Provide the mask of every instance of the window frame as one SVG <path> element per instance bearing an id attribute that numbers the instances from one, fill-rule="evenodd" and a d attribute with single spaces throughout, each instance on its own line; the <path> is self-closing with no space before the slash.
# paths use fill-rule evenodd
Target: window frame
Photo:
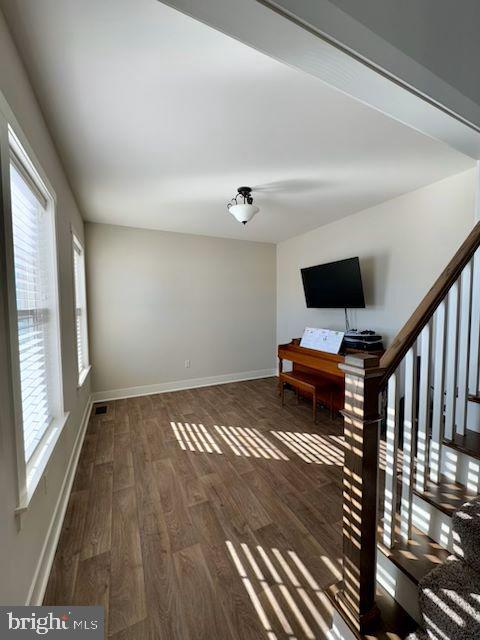
<path id="1" fill-rule="evenodd" d="M 6 277 L 8 324 L 8 341 L 10 352 L 11 390 L 13 405 L 13 423 L 17 468 L 17 506 L 15 510 L 16 515 L 20 515 L 28 509 L 31 500 L 44 476 L 46 468 L 69 415 L 64 408 L 63 376 L 61 338 L 61 316 L 59 290 L 59 281 L 57 201 L 56 194 L 3 96 L 0 93 L 0 167 L 1 189 L 3 197 L 3 230 L 5 249 L 4 266 Z M 52 302 L 51 306 L 52 342 L 50 354 L 51 360 L 51 378 L 53 393 L 52 399 L 53 417 L 27 462 L 25 454 L 19 352 L 18 320 L 15 275 L 15 260 L 13 242 L 13 221 L 12 200 L 10 186 L 10 166 L 13 154 L 16 158 L 15 163 L 20 162 L 38 191 L 46 199 L 49 230 L 49 255 L 51 275 L 49 285 Z"/>
<path id="2" fill-rule="evenodd" d="M 72 241 L 72 263 L 73 285 L 73 301 L 74 323 L 75 347 L 78 377 L 77 380 L 77 388 L 80 389 L 85 382 L 91 369 L 89 343 L 88 320 L 88 311 L 86 281 L 85 251 L 83 243 L 80 240 L 72 225 L 71 229 Z M 84 331 L 83 340 L 83 345 L 82 349 L 86 356 L 86 365 L 81 370 L 78 357 L 77 312 L 77 291 L 75 273 L 75 255 L 76 247 L 81 255 L 82 263 L 82 286 L 83 290 L 81 294 L 83 298 L 84 308 L 83 331 Z"/>

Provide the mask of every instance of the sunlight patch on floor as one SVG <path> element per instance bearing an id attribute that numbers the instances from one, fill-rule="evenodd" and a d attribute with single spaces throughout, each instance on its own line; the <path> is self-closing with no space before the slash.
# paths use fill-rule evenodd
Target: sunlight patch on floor
<path id="1" fill-rule="evenodd" d="M 316 433 L 296 432 L 273 430 L 269 432 L 280 441 L 301 459 L 310 464 L 320 464 L 343 467 L 344 456 L 342 438 L 335 436 L 323 436 Z"/>
<path id="2" fill-rule="evenodd" d="M 294 550 L 282 552 L 277 548 L 266 549 L 259 545 L 254 547 L 243 543 L 235 544 L 227 539 L 226 547 L 253 606 L 269 640 L 276 640 L 280 637 L 286 637 L 290 640 L 304 638 L 311 640 L 328 636 L 330 632 L 331 609 L 327 597 L 310 571 Z M 334 570 L 334 576 L 342 575 L 330 559 L 326 567 Z"/>
<path id="3" fill-rule="evenodd" d="M 232 450 L 235 455 L 248 457 L 288 461 L 288 457 L 284 454 L 263 435 L 257 429 L 237 427 L 230 426 L 230 427 L 215 425 L 214 427 L 218 434 Z"/>
<path id="4" fill-rule="evenodd" d="M 192 452 L 223 454 L 221 450 L 203 424 L 175 422 L 171 421 L 170 424 L 180 447 L 184 451 L 188 450 Z"/>

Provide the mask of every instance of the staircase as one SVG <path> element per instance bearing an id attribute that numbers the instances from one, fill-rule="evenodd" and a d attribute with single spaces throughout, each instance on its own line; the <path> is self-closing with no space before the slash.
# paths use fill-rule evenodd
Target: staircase
<path id="1" fill-rule="evenodd" d="M 382 607 L 377 596 L 378 582 L 400 608 L 400 617 L 408 615 L 425 629 L 413 637 L 446 640 L 480 639 L 480 502 L 476 498 L 480 490 L 480 222 L 472 231 L 450 263 L 381 359 L 368 355 L 347 357 L 344 364 L 346 391 L 344 415 L 347 450 L 344 469 L 344 573 L 332 599 L 339 614 L 355 637 L 382 638 L 406 638 L 395 626 L 386 631 L 382 623 Z M 378 471 L 379 437 L 385 439 L 386 469 L 384 474 Z"/>
<path id="2" fill-rule="evenodd" d="M 480 499 L 473 499 L 454 512 L 452 519 L 453 534 L 456 540 L 455 553 L 421 579 L 418 591 L 423 629 L 410 635 L 408 640 L 440 639 L 451 638 L 457 640 L 473 640 L 480 637 Z"/>

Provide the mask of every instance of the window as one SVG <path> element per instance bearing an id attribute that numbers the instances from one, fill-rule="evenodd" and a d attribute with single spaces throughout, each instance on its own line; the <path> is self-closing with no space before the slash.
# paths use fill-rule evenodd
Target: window
<path id="1" fill-rule="evenodd" d="M 53 200 L 15 136 L 10 134 L 10 175 L 11 219 L 17 338 L 14 351 L 14 371 L 19 387 L 17 397 L 17 415 L 19 448 L 21 504 L 26 502 L 36 487 L 64 422 L 60 358 L 56 253 Z"/>
<path id="2" fill-rule="evenodd" d="M 83 384 L 89 370 L 88 337 L 85 276 L 85 271 L 84 250 L 77 237 L 73 234 L 73 256 L 74 278 L 75 300 L 75 316 L 78 377 L 79 385 Z"/>

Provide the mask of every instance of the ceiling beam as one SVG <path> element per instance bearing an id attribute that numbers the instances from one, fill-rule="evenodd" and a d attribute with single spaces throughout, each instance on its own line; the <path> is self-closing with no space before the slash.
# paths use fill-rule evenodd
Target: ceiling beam
<path id="1" fill-rule="evenodd" d="M 164 3 L 284 63 L 317 77 L 328 85 L 424 134 L 441 141 L 453 148 L 475 159 L 480 159 L 480 130 L 460 116 L 449 111 L 400 81 L 341 48 L 338 43 L 330 42 L 325 34 L 318 33 L 309 26 L 257 0 L 160 0 Z"/>

